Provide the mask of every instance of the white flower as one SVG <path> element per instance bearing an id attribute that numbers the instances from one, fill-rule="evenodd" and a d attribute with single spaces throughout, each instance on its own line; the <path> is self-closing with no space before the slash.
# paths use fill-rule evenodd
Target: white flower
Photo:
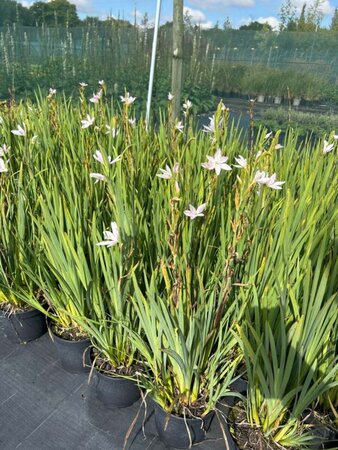
<path id="1" fill-rule="evenodd" d="M 104 86 L 105 84 L 104 80 L 100 80 L 99 82 L 98 80 L 98 84 L 101 86 Z"/>
<path id="2" fill-rule="evenodd" d="M 97 149 L 93 155 L 93 158 L 97 161 L 102 164 L 104 164 L 104 161 L 102 153 L 98 150 Z"/>
<path id="3" fill-rule="evenodd" d="M 96 244 L 98 246 L 105 246 L 109 248 L 117 244 L 119 239 L 119 232 L 118 227 L 116 222 L 111 222 L 111 230 L 113 231 L 105 231 L 103 232 L 104 238 L 105 240 Z"/>
<path id="4" fill-rule="evenodd" d="M 214 133 L 216 128 L 215 127 L 215 115 L 211 117 L 209 117 L 209 125 L 203 125 L 203 132 L 208 133 Z M 221 118 L 219 122 L 218 127 L 220 128 L 223 122 L 223 118 Z"/>
<path id="5" fill-rule="evenodd" d="M 233 166 L 235 167 L 240 168 L 246 168 L 247 166 L 247 161 L 243 156 L 239 155 L 237 159 L 235 156 L 235 159 L 237 163 L 238 164 Z"/>
<path id="6" fill-rule="evenodd" d="M 106 125 L 106 128 L 107 130 L 105 134 L 111 134 L 114 139 L 119 133 L 119 130 L 113 127 L 111 127 L 108 125 Z"/>
<path id="7" fill-rule="evenodd" d="M 110 165 L 111 163 L 111 165 L 121 160 L 122 159 L 122 155 L 117 156 L 114 160 L 112 160 L 110 155 L 109 157 L 108 155 L 108 161 Z"/>
<path id="8" fill-rule="evenodd" d="M 6 155 L 9 151 L 10 150 L 10 146 L 8 146 L 5 144 L 2 145 L 4 146 L 0 146 L 0 157 L 2 157 Z"/>
<path id="9" fill-rule="evenodd" d="M 136 97 L 134 97 L 130 96 L 129 92 L 127 92 L 124 97 L 122 96 L 120 96 L 121 102 L 127 104 L 125 105 L 129 106 L 134 103 L 134 102 L 136 99 Z"/>
<path id="10" fill-rule="evenodd" d="M 50 88 L 49 91 L 49 97 L 51 97 L 55 95 L 56 93 L 56 89 Z"/>
<path id="11" fill-rule="evenodd" d="M 128 119 L 129 124 L 133 127 L 131 128 L 134 128 L 136 124 L 136 118 L 132 118 Z"/>
<path id="12" fill-rule="evenodd" d="M 19 136 L 26 136 L 27 132 L 25 124 L 24 123 L 22 128 L 19 124 L 17 127 L 17 129 L 13 130 L 11 130 L 12 134 Z"/>
<path id="13" fill-rule="evenodd" d="M 324 142 L 323 153 L 325 154 L 330 153 L 334 146 L 334 144 L 329 144 L 328 141 L 324 140 Z"/>
<path id="14" fill-rule="evenodd" d="M 167 165 L 166 164 L 165 169 L 158 169 L 161 171 L 156 176 L 163 179 L 171 179 L 172 177 L 172 172 L 169 166 Z"/>
<path id="15" fill-rule="evenodd" d="M 173 94 L 172 95 L 170 91 L 168 95 L 168 100 L 171 101 L 174 99 L 174 95 Z"/>
<path id="16" fill-rule="evenodd" d="M 3 173 L 8 172 L 8 168 L 7 167 L 6 169 L 5 162 L 1 157 L 0 160 L 0 173 Z"/>
<path id="17" fill-rule="evenodd" d="M 267 183 L 265 184 L 270 188 L 276 190 L 280 190 L 282 189 L 282 185 L 286 182 L 284 181 L 276 181 L 276 173 L 274 173 L 269 179 Z"/>
<path id="18" fill-rule="evenodd" d="M 202 217 L 204 216 L 203 211 L 204 211 L 206 207 L 206 203 L 205 203 L 195 208 L 193 205 L 189 204 L 189 209 L 184 211 L 184 214 L 192 220 L 193 220 L 198 217 Z"/>
<path id="19" fill-rule="evenodd" d="M 267 173 L 263 171 L 260 171 L 258 170 L 255 175 L 254 179 L 254 183 L 255 182 L 261 185 L 266 184 L 269 179 L 269 177 Z"/>
<path id="20" fill-rule="evenodd" d="M 186 110 L 187 110 L 191 109 L 193 105 L 191 101 L 189 100 L 188 100 L 183 104 L 183 108 Z"/>
<path id="21" fill-rule="evenodd" d="M 84 129 L 89 127 L 94 124 L 95 119 L 96 118 L 92 117 L 88 114 L 87 113 L 86 119 L 81 120 L 82 126 L 81 128 Z"/>
<path id="22" fill-rule="evenodd" d="M 283 148 L 283 145 L 279 144 L 276 144 L 275 146 L 275 150 L 278 150 Z"/>
<path id="23" fill-rule="evenodd" d="M 338 140 L 338 135 L 333 135 L 333 138 L 336 140 Z M 0 124 L 1 122 L 1 117 L 0 119 Z"/>
<path id="24" fill-rule="evenodd" d="M 182 133 L 184 129 L 184 126 L 180 120 L 175 126 L 175 129 Z"/>
<path id="25" fill-rule="evenodd" d="M 105 164 L 104 158 L 100 150 L 96 150 L 94 154 L 93 153 L 93 158 L 97 161 L 102 164 Z M 112 159 L 109 155 L 107 159 L 109 164 L 111 165 L 121 160 L 122 156 L 120 155 L 113 160 Z"/>
<path id="26" fill-rule="evenodd" d="M 213 116 L 214 117 L 209 117 L 209 122 L 210 120 L 208 127 L 207 125 L 203 125 L 204 129 L 203 131 L 207 133 L 213 133 L 215 130 L 215 117 Z"/>
<path id="27" fill-rule="evenodd" d="M 106 177 L 102 174 L 98 173 L 90 173 L 90 177 L 96 179 L 95 183 L 96 183 L 100 181 L 105 181 Z"/>
<path id="28" fill-rule="evenodd" d="M 31 139 L 31 143 L 34 144 L 35 144 L 35 143 L 37 140 L 38 139 L 38 135 L 34 135 Z"/>
<path id="29" fill-rule="evenodd" d="M 178 174 L 180 169 L 180 164 L 177 162 L 176 162 L 173 167 L 173 173 L 174 173 Z"/>
<path id="30" fill-rule="evenodd" d="M 101 90 L 96 93 L 96 95 L 94 92 L 92 98 L 90 98 L 90 102 L 94 103 L 95 104 L 99 103 L 100 100 L 102 96 L 102 90 Z"/>
<path id="31" fill-rule="evenodd" d="M 221 110 L 224 112 L 225 111 L 229 112 L 230 110 L 228 107 L 227 108 L 221 99 L 220 105 L 221 103 Z"/>
<path id="32" fill-rule="evenodd" d="M 79 85 L 83 88 L 88 86 L 88 84 L 84 82 L 80 82 Z"/>
<path id="33" fill-rule="evenodd" d="M 264 138 L 264 140 L 266 140 L 270 138 L 272 136 L 273 132 L 270 132 L 266 134 Z"/>
<path id="34" fill-rule="evenodd" d="M 209 170 L 215 170 L 217 176 L 220 174 L 221 170 L 225 170 L 229 171 L 232 170 L 230 166 L 226 163 L 229 157 L 223 156 L 222 157 L 221 150 L 222 149 L 218 149 L 215 154 L 214 157 L 207 155 L 207 157 L 208 161 L 204 163 L 200 164 L 203 165 L 201 166 Z"/>
<path id="35" fill-rule="evenodd" d="M 275 173 L 269 177 L 269 176 L 266 172 L 262 171 L 257 171 L 254 178 L 254 182 L 255 182 L 261 185 L 265 185 L 270 188 L 273 189 L 277 190 L 281 190 L 282 188 L 281 186 L 286 182 L 284 181 L 276 181 L 276 173 Z"/>

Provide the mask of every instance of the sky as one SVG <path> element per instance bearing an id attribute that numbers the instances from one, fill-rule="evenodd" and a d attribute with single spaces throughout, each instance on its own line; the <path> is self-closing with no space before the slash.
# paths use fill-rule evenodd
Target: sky
<path id="1" fill-rule="evenodd" d="M 217 22 L 217 20 L 221 27 L 228 16 L 234 29 L 255 20 L 262 22 L 267 22 L 271 24 L 273 28 L 278 27 L 278 16 L 283 0 L 184 0 L 184 9 L 189 12 L 193 22 L 197 23 L 206 28 L 211 27 Z M 140 22 L 147 11 L 150 21 L 154 20 L 157 0 L 70 0 L 71 3 L 76 4 L 80 17 L 83 18 L 87 15 L 104 18 L 108 15 L 124 18 L 133 22 L 136 13 L 137 21 Z M 327 25 L 331 22 L 331 18 L 336 7 L 338 8 L 338 0 L 319 0 L 322 2 L 323 24 Z M 172 19 L 172 0 L 162 0 L 161 19 L 162 23 Z M 316 0 L 292 0 L 294 5 L 300 10 L 305 2 L 309 5 Z M 26 6 L 28 6 L 34 2 L 31 0 L 20 2 Z"/>

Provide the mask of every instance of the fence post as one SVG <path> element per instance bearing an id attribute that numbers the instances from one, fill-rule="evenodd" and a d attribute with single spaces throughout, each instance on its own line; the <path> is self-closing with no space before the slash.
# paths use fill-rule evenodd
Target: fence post
<path id="1" fill-rule="evenodd" d="M 172 84 L 171 91 L 174 96 L 173 101 L 173 120 L 179 119 L 180 115 L 182 91 L 183 77 L 183 46 L 184 32 L 183 9 L 183 0 L 173 0 L 174 9 L 173 14 L 173 52 L 172 75 Z"/>

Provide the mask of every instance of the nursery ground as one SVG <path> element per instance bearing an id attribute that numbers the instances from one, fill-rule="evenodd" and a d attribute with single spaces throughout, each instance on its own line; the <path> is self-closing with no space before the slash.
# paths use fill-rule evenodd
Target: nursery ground
<path id="1" fill-rule="evenodd" d="M 0 335 L 0 450 L 77 450 L 122 450 L 126 434 L 140 407 L 140 401 L 129 408 L 110 411 L 104 408 L 94 394 L 93 389 L 94 379 L 88 386 L 88 374 L 71 374 L 63 370 L 57 358 L 56 351 L 47 333 L 41 338 L 25 345 L 13 344 Z M 161 450 L 168 449 L 159 439 L 156 433 L 152 409 L 149 405 L 143 436 L 142 425 L 145 409 L 141 409 L 140 416 L 129 439 L 126 450 Z M 225 446 L 218 421 L 214 420 L 206 441 L 196 447 L 201 450 L 223 450 Z"/>

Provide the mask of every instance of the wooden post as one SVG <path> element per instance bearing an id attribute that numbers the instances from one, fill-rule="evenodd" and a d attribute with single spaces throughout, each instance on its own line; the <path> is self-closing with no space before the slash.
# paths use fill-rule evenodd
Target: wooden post
<path id="1" fill-rule="evenodd" d="M 173 50 L 172 73 L 172 84 L 171 91 L 174 96 L 173 103 L 173 120 L 179 119 L 180 115 L 182 94 L 183 74 L 183 49 L 184 31 L 183 8 L 183 0 L 173 0 L 174 7 L 173 16 Z"/>

